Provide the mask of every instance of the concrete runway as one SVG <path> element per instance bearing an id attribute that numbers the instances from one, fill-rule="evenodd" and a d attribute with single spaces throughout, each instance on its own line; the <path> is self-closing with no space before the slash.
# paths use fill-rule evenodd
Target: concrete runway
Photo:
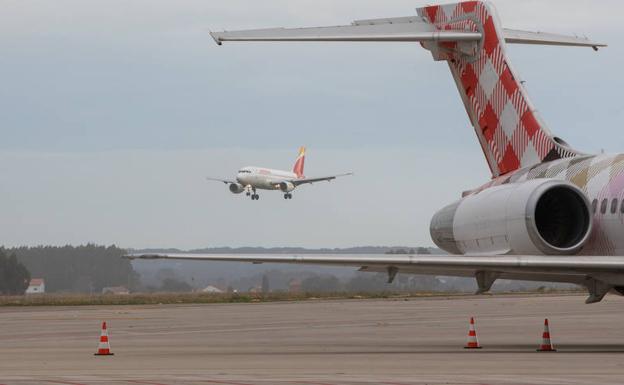
<path id="1" fill-rule="evenodd" d="M 600 304 L 585 305 L 581 296 L 507 296 L 397 300 L 314 301 L 291 303 L 133 306 L 0 308 L 0 384 L 142 384 L 163 385 L 186 384 L 248 385 L 261 384 L 298 385 L 377 384 L 587 384 L 591 383 L 624 384 L 624 298 L 609 296 Z M 113 357 L 94 357 L 102 320 L 108 320 Z M 544 316 L 550 318 L 552 339 L 559 351 L 555 353 L 534 352 L 540 341 Z M 478 336 L 483 348 L 479 351 L 464 351 L 469 318 L 476 316 Z"/>

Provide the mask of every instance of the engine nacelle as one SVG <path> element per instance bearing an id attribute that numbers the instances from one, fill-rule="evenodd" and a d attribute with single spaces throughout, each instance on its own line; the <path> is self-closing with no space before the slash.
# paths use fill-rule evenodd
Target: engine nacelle
<path id="1" fill-rule="evenodd" d="M 281 191 L 286 193 L 289 192 L 293 191 L 295 189 L 295 185 L 293 183 L 289 182 L 285 181 L 287 182 L 280 182 L 279 187 Z"/>
<path id="2" fill-rule="evenodd" d="M 572 255 L 578 253 L 589 239 L 593 223 L 590 203 L 584 193 L 577 187 L 569 182 L 551 179 L 536 179 L 524 182 L 507 184 L 489 188 L 473 195 L 468 196 L 440 210 L 433 216 L 430 227 L 431 237 L 438 247 L 453 254 L 477 253 L 482 254 L 549 255 Z"/>
<path id="3" fill-rule="evenodd" d="M 229 191 L 235 194 L 239 194 L 245 191 L 245 187 L 242 185 L 238 183 L 233 183 L 229 184 Z"/>

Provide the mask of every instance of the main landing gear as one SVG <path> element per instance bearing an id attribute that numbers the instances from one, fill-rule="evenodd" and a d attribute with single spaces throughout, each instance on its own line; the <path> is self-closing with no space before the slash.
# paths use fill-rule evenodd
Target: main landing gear
<path id="1" fill-rule="evenodd" d="M 259 200 L 259 196 L 256 192 L 256 189 L 254 188 L 252 189 L 253 193 L 252 195 L 248 190 L 247 195 L 247 196 L 251 196 L 251 199 L 254 200 Z"/>
<path id="2" fill-rule="evenodd" d="M 285 193 L 284 195 L 284 199 L 292 199 L 292 194 L 290 193 Z"/>

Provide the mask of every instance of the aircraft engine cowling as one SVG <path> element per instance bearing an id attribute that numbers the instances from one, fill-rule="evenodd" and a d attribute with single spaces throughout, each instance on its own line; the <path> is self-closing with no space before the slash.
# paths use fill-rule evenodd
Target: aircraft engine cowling
<path id="1" fill-rule="evenodd" d="M 244 192 L 245 188 L 244 186 L 238 183 L 232 183 L 229 185 L 229 189 L 232 193 L 237 194 Z"/>
<path id="2" fill-rule="evenodd" d="M 290 192 L 294 190 L 295 189 L 295 185 L 293 183 L 289 182 L 285 181 L 287 182 L 281 182 L 279 183 L 279 187 L 282 192 Z"/>
<path id="3" fill-rule="evenodd" d="M 476 194 L 470 195 L 440 210 L 433 216 L 430 227 L 431 236 L 436 245 L 446 251 L 455 254 L 477 253 L 482 254 L 543 255 L 573 255 L 578 253 L 588 241 L 593 226 L 591 206 L 585 194 L 577 187 L 569 182 L 551 179 L 537 179 L 519 183 L 512 183 L 488 188 Z"/>

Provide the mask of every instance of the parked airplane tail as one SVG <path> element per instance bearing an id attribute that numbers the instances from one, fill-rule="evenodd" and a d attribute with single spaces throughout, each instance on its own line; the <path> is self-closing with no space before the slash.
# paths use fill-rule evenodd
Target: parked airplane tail
<path id="1" fill-rule="evenodd" d="M 546 161 L 575 156 L 579 153 L 561 140 L 553 136 L 531 102 L 518 76 L 510 64 L 506 51 L 505 35 L 494 6 L 490 2 L 470 1 L 461 3 L 439 6 L 430 6 L 417 9 L 419 16 L 440 31 L 455 30 L 479 32 L 483 35 L 481 41 L 465 42 L 454 41 L 442 42 L 422 42 L 423 47 L 431 51 L 434 59 L 447 61 L 493 176 L 503 175 L 521 168 Z"/>
<path id="2" fill-rule="evenodd" d="M 296 28 L 291 29 L 279 28 L 239 31 L 213 32 L 212 36 L 219 45 L 228 41 L 275 41 L 419 42 L 425 48 L 431 51 L 435 60 L 448 62 L 462 99 L 485 156 L 493 177 L 504 175 L 520 168 L 551 160 L 575 156 L 580 153 L 552 134 L 530 101 L 521 81 L 510 64 L 506 51 L 506 43 L 591 47 L 596 50 L 604 45 L 582 37 L 503 29 L 494 6 L 490 2 L 478 0 L 445 5 L 429 6 L 418 9 L 418 16 L 363 20 L 354 21 L 351 25 L 328 27 Z"/>
<path id="3" fill-rule="evenodd" d="M 295 173 L 296 174 L 298 178 L 304 178 L 304 174 L 305 152 L 305 147 L 300 147 L 298 156 L 297 157 L 295 163 L 293 167 L 293 173 Z"/>

